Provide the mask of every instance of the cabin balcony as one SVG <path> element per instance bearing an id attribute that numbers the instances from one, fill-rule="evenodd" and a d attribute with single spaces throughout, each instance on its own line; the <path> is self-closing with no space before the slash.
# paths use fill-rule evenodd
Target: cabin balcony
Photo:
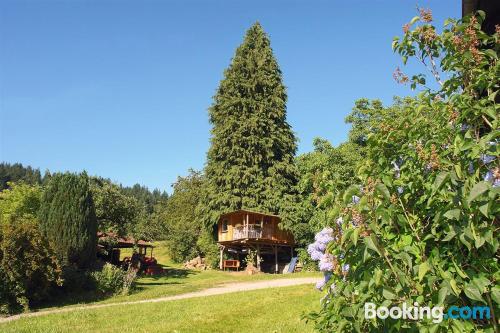
<path id="1" fill-rule="evenodd" d="M 226 243 L 230 242 L 240 244 L 248 241 L 253 242 L 275 244 L 275 243 L 286 244 L 294 244 L 293 237 L 288 231 L 282 230 L 279 226 L 280 220 L 279 216 L 242 210 L 222 215 L 218 223 L 217 230 L 219 243 Z"/>
<path id="2" fill-rule="evenodd" d="M 257 225 L 250 225 L 246 226 L 237 226 L 234 228 L 232 240 L 247 239 L 271 239 L 272 237 L 271 233 L 267 230 L 263 229 L 261 226 Z"/>

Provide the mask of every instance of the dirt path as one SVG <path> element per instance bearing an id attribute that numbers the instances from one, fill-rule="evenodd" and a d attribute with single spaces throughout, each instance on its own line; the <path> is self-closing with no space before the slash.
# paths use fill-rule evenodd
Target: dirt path
<path id="1" fill-rule="evenodd" d="M 117 306 L 137 304 L 148 303 L 153 303 L 178 300 L 183 299 L 199 297 L 203 297 L 223 294 L 237 292 L 271 288 L 285 287 L 306 284 L 316 283 L 319 278 L 290 278 L 288 279 L 279 279 L 254 282 L 234 283 L 223 285 L 218 287 L 214 287 L 194 292 L 186 293 L 173 296 L 169 296 L 158 298 L 143 300 L 123 302 L 102 304 L 87 305 L 70 307 L 48 310 L 43 310 L 35 312 L 27 313 L 0 318 L 0 323 L 12 321 L 22 318 L 39 316 L 57 313 L 62 313 L 81 310 L 93 309 Z"/>

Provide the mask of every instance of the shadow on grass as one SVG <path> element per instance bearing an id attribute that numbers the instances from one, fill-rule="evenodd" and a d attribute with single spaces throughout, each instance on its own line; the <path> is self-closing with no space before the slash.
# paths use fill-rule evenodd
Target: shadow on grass
<path id="1" fill-rule="evenodd" d="M 76 292 L 66 292 L 62 290 L 57 290 L 47 301 L 32 306 L 30 311 L 38 311 L 45 308 L 56 307 L 61 307 L 75 305 L 82 305 L 110 299 L 114 297 L 114 295 L 103 295 L 93 290 L 83 290 Z M 147 289 L 148 286 L 180 285 L 186 283 L 182 280 L 192 275 L 195 275 L 201 273 L 198 271 L 171 267 L 162 265 L 165 271 L 163 274 L 149 276 L 142 274 L 138 275 L 138 280 L 129 295 L 133 295 L 141 292 Z M 143 280 L 145 278 L 148 280 Z"/>

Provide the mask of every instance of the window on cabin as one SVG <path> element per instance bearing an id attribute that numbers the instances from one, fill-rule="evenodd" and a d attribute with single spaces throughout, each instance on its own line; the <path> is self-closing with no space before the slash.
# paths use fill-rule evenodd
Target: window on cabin
<path id="1" fill-rule="evenodd" d="M 228 222 L 227 220 L 223 220 L 222 225 L 222 227 L 221 228 L 223 233 L 228 231 Z"/>

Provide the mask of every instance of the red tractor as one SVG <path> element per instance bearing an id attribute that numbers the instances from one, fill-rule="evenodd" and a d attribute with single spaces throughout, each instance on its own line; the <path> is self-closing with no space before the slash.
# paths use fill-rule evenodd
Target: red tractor
<path id="1" fill-rule="evenodd" d="M 138 270 L 138 272 L 142 272 L 146 275 L 160 275 L 164 273 L 164 269 L 158 264 L 156 259 L 153 256 L 153 245 L 149 244 L 143 244 L 139 243 L 138 246 L 139 252 L 133 253 L 132 257 L 124 257 L 123 262 L 124 267 L 129 267 L 130 265 Z M 150 257 L 147 256 L 147 248 L 151 248 Z"/>

